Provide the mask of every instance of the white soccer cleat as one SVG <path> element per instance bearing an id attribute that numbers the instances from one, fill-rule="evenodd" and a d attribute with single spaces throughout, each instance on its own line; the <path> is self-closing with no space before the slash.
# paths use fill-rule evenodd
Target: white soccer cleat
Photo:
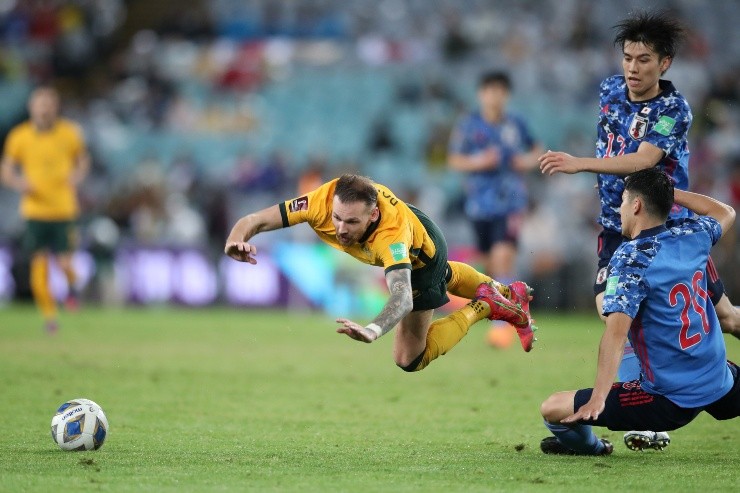
<path id="1" fill-rule="evenodd" d="M 650 448 L 657 450 L 662 450 L 670 444 L 670 436 L 665 432 L 641 431 L 629 431 L 624 436 L 624 443 L 630 450 L 637 451 L 643 451 Z"/>

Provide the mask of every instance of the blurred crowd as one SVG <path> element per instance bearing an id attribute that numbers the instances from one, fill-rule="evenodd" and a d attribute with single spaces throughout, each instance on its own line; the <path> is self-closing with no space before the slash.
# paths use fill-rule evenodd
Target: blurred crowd
<path id="1" fill-rule="evenodd" d="M 447 140 L 456 117 L 475 106 L 475 83 L 483 69 L 506 69 L 513 81 L 512 107 L 528 120 L 538 140 L 547 147 L 585 156 L 593 155 L 599 80 L 621 71 L 610 27 L 643 2 L 596 0 L 378 0 L 203 0 L 194 2 L 130 0 L 0 0 L 0 132 L 25 118 L 25 98 L 33 85 L 51 81 L 62 93 L 63 113 L 82 124 L 93 159 L 93 171 L 81 190 L 85 241 L 190 246 L 219 251 L 232 221 L 244 213 L 294 196 L 344 171 L 359 171 L 391 186 L 401 196 L 425 209 L 447 231 L 453 249 L 472 246 L 471 233 L 462 218 L 459 177 L 446 168 Z M 671 8 L 689 25 L 689 36 L 667 76 L 688 99 L 693 109 L 691 180 L 693 190 L 714 196 L 740 209 L 740 31 L 740 4 L 731 0 L 712 2 L 711 7 L 692 0 L 652 2 L 651 6 Z M 594 175 L 544 178 L 534 171 L 528 178 L 533 198 L 522 236 L 521 275 L 548 279 L 560 286 L 584 280 L 588 296 L 594 253 L 598 207 Z M 730 294 L 739 297 L 737 229 L 716 250 L 715 257 Z M 5 217 L 0 227 L 0 242 L 11 243 L 23 229 L 19 218 L 13 220 L 14 195 L 3 189 L 0 202 Z M 100 239 L 101 224 L 116 231 Z"/>

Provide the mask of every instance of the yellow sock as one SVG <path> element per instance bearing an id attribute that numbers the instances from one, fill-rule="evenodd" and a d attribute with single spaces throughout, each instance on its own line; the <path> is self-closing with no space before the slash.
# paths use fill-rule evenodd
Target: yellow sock
<path id="1" fill-rule="evenodd" d="M 62 267 L 62 269 L 68 282 L 69 292 L 71 295 L 75 295 L 77 291 L 76 286 L 77 276 L 75 271 L 70 264 Z"/>
<path id="2" fill-rule="evenodd" d="M 44 255 L 36 255 L 31 259 L 30 278 L 31 288 L 34 299 L 42 314 L 45 320 L 55 319 L 57 315 L 57 307 L 49 286 L 48 265 L 48 258 Z"/>
<path id="3" fill-rule="evenodd" d="M 472 325 L 490 314 L 490 308 L 487 303 L 479 301 L 471 301 L 467 305 L 445 317 L 434 321 L 429 328 L 426 340 L 426 347 L 417 366 L 413 368 L 403 368 L 408 371 L 419 371 L 423 369 L 432 361 L 440 356 L 445 354 L 465 336 Z"/>
<path id="4" fill-rule="evenodd" d="M 449 266 L 452 274 L 448 286 L 448 291 L 453 295 L 468 299 L 474 298 L 477 287 L 482 283 L 491 282 L 501 294 L 510 299 L 511 294 L 508 286 L 502 284 L 488 276 L 479 272 L 471 266 L 460 262 L 448 261 Z"/>
<path id="5" fill-rule="evenodd" d="M 70 266 L 69 267 L 63 268 L 63 271 L 67 280 L 69 286 L 71 291 L 76 285 L 77 277 L 75 270 Z"/>

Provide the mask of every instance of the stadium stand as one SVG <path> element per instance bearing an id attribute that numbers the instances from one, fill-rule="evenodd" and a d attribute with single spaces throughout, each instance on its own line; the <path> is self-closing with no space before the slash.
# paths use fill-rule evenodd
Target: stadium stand
<path id="1" fill-rule="evenodd" d="M 226 225 L 244 210 L 294 195 L 300 177 L 320 161 L 325 177 L 348 169 L 368 174 L 422 205 L 448 230 L 455 248 L 470 245 L 470 233 L 460 222 L 459 182 L 439 158 L 448 130 L 459 113 L 474 104 L 474 82 L 482 68 L 506 68 L 517 83 L 511 106 L 528 118 L 536 135 L 546 145 L 584 155 L 592 152 L 598 80 L 619 70 L 619 56 L 610 46 L 612 22 L 640 1 L 594 4 L 585 0 L 522 1 L 443 0 L 432 9 L 422 0 L 368 2 L 360 1 L 219 0 L 194 2 L 101 0 L 97 1 L 3 2 L 0 6 L 0 131 L 3 135 L 24 116 L 24 100 L 34 83 L 53 81 L 63 93 L 65 112 L 82 123 L 94 158 L 94 171 L 83 194 L 86 222 L 102 216 L 114 219 L 124 240 L 147 242 L 165 235 L 165 227 L 151 236 L 137 232 L 137 211 L 151 210 L 165 221 L 178 208 L 198 215 L 210 237 L 200 245 L 214 248 L 224 239 Z M 694 107 L 692 178 L 695 190 L 713 194 L 740 208 L 740 147 L 736 138 L 740 117 L 740 45 L 737 28 L 740 12 L 735 2 L 716 2 L 710 10 L 691 0 L 659 1 L 693 22 L 689 42 L 669 75 Z M 535 173 L 529 179 L 533 188 L 532 221 L 549 211 L 557 239 L 545 238 L 533 227 L 525 238 L 539 254 L 556 256 L 556 279 L 585 278 L 578 260 L 592 255 L 596 209 L 592 177 L 545 182 Z M 714 254 L 720 270 L 738 263 L 737 233 Z M 0 227 L 0 243 L 13 244 L 21 227 L 17 220 L 7 220 Z M 588 282 L 585 287 L 567 286 L 584 305 L 590 306 Z M 522 256 L 522 273 L 536 276 L 532 257 Z M 735 299 L 740 293 L 737 275 L 724 279 Z M 13 208 L 10 191 L 0 191 L 2 210 Z M 551 252 L 543 251 L 542 242 L 554 245 Z M 576 213 L 551 213 L 566 207 Z"/>

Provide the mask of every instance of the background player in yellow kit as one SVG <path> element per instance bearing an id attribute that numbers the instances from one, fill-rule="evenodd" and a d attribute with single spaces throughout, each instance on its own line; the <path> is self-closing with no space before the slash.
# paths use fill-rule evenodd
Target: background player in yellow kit
<path id="1" fill-rule="evenodd" d="M 31 253 L 31 287 L 34 298 L 44 318 L 47 332 L 55 332 L 58 328 L 56 303 L 49 287 L 48 275 L 49 255 L 53 254 L 69 282 L 71 297 L 68 301 L 70 307 L 76 307 L 75 282 L 76 278 L 70 257 L 74 248 L 75 222 L 79 212 L 76 189 L 88 173 L 90 162 L 81 130 L 72 121 L 59 117 L 59 94 L 52 87 L 41 87 L 34 90 L 29 99 L 28 108 L 30 118 L 12 129 L 6 140 L 0 172 L 3 184 L 21 193 L 20 212 L 27 223 L 27 247 Z"/>
<path id="2" fill-rule="evenodd" d="M 505 320 L 516 327 L 525 352 L 530 350 L 534 339 L 531 320 L 528 313 L 529 287 L 520 280 L 507 287 L 465 264 L 447 260 L 447 246 L 441 231 L 424 213 L 400 200 L 386 187 L 361 176 L 344 175 L 322 185 L 308 194 L 243 217 L 234 226 L 226 242 L 225 253 L 236 260 L 255 264 L 256 247 L 247 241 L 258 233 L 307 222 L 323 241 L 367 264 L 383 267 L 390 296 L 381 312 L 365 326 L 344 318 L 336 320 L 342 326 L 336 330 L 358 341 L 369 343 L 396 327 L 393 360 L 405 371 L 418 371 L 449 350 L 463 338 L 472 324 L 484 318 Z M 448 316 L 432 322 L 433 311 L 448 302 L 447 290 L 455 295 L 474 300 Z"/>

